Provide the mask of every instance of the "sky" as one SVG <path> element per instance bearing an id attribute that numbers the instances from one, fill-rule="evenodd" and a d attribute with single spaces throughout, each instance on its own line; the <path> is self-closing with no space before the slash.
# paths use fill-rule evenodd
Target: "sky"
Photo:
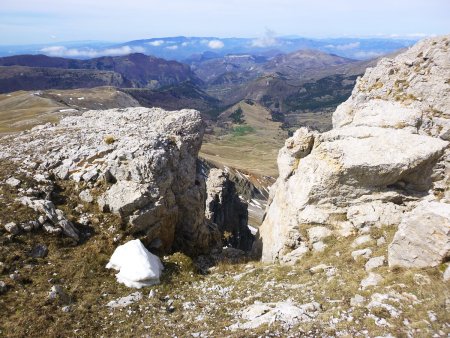
<path id="1" fill-rule="evenodd" d="M 267 30 L 275 32 L 277 36 L 296 35 L 315 38 L 326 37 L 361 36 L 395 36 L 407 37 L 413 35 L 424 36 L 450 34 L 450 0 L 125 0 L 0 0 L 0 45 L 13 45 L 51 43 L 92 40 L 114 42 L 123 42 L 138 39 L 175 36 L 256 37 L 264 35 Z"/>

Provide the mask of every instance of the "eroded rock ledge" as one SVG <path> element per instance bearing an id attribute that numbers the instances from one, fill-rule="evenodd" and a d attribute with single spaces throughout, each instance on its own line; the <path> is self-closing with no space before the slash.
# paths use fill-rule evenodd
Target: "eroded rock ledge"
<path id="1" fill-rule="evenodd" d="M 389 264 L 404 266 L 435 266 L 449 257 L 450 159 L 450 36 L 422 41 L 394 59 L 383 59 L 374 69 L 368 69 L 365 75 L 358 80 L 351 97 L 337 109 L 333 116 L 334 130 L 321 134 L 313 133 L 303 128 L 298 130 L 280 151 L 278 161 L 280 176 L 271 190 L 271 199 L 260 232 L 259 251 L 264 261 L 294 262 L 310 250 L 320 250 L 324 246 L 308 235 L 308 229 L 320 227 L 337 236 L 346 236 L 359 233 L 364 234 L 372 226 L 401 226 L 389 250 Z M 422 255 L 431 255 L 426 260 Z"/>
<path id="2" fill-rule="evenodd" d="M 99 212 L 110 212 L 119 215 L 125 231 L 142 240 L 146 246 L 164 252 L 180 250 L 190 254 L 204 253 L 221 244 L 221 233 L 213 219 L 205 218 L 205 205 L 207 197 L 206 177 L 201 172 L 197 157 L 200 148 L 205 127 L 199 112 L 192 110 L 170 112 L 155 108 L 129 108 L 87 112 L 80 116 L 67 117 L 57 125 L 40 126 L 16 136 L 3 138 L 1 142 L 0 160 L 17 163 L 17 170 L 35 177 L 40 175 L 46 183 L 47 193 L 43 194 L 38 191 L 21 192 L 29 206 L 49 204 L 54 182 L 71 182 L 75 185 L 74 193 L 78 194 L 81 203 L 98 204 Z M 62 214 L 60 218 L 50 216 L 51 225 L 56 227 L 65 219 Z M 227 199 L 236 203 L 234 192 L 229 186 L 230 193 Z M 220 208 L 230 208 L 226 205 L 220 205 L 213 212 L 221 212 Z M 227 183 L 225 176 L 216 186 Z M 78 241 L 78 233 L 72 237 Z M 55 212 L 54 206 L 50 213 Z"/>

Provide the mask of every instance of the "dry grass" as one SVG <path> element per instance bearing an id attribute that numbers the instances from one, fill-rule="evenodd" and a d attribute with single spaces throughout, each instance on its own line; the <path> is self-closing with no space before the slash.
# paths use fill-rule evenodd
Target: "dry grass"
<path id="1" fill-rule="evenodd" d="M 281 123 L 272 121 L 270 113 L 267 109 L 257 104 L 250 105 L 244 102 L 241 102 L 223 113 L 224 117 L 236 110 L 239 106 L 242 108 L 246 127 L 246 132 L 241 133 L 233 132 L 234 128 L 238 128 L 243 127 L 238 125 L 215 129 L 215 135 L 206 135 L 203 144 L 201 151 L 200 156 L 208 160 L 228 166 L 258 174 L 276 177 L 278 173 L 276 162 L 278 151 L 282 147 L 287 136 L 287 132 L 281 129 Z"/>
<path id="2" fill-rule="evenodd" d="M 0 94 L 0 134 L 22 131 L 30 128 L 36 125 L 51 122 L 57 122 L 59 119 L 58 111 L 65 106 L 52 100 L 34 95 L 32 92 L 27 92 L 21 91 L 8 94 Z"/>

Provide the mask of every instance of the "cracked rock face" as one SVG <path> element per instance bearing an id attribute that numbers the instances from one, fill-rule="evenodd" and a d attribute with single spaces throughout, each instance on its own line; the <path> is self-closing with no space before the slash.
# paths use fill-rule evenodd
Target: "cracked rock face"
<path id="1" fill-rule="evenodd" d="M 447 205 L 450 201 L 450 152 L 448 132 L 450 125 L 450 36 L 422 41 L 393 60 L 384 59 L 374 68 L 369 70 L 357 83 L 351 97 L 337 109 L 333 116 L 334 130 L 317 135 L 303 128 L 298 130 L 280 151 L 278 161 L 280 176 L 271 190 L 270 203 L 266 211 L 265 219 L 260 229 L 260 239 L 258 249 L 264 261 L 281 260 L 305 245 L 307 241 L 301 230 L 314 225 L 324 225 L 338 233 L 356 233 L 370 226 L 398 225 L 402 221 L 404 214 L 411 210 L 422 200 L 436 200 Z"/>
<path id="2" fill-rule="evenodd" d="M 15 161 L 31 173 L 41 173 L 62 179 L 66 179 L 95 186 L 102 182 L 106 183 L 106 190 L 93 200 L 102 210 L 118 214 L 129 231 L 141 239 L 147 246 L 156 248 L 164 252 L 176 249 L 191 253 L 203 252 L 208 250 L 217 237 L 208 226 L 204 216 L 206 195 L 205 179 L 198 171 L 197 156 L 200 148 L 205 127 L 199 112 L 192 110 L 185 110 L 170 112 L 155 108 L 129 108 L 100 111 L 89 111 L 80 116 L 72 116 L 64 119 L 57 125 L 44 125 L 10 138 L 3 138 L 0 158 Z M 76 229 L 72 229 L 66 224 L 62 231 L 74 230 L 71 236 L 76 236 Z M 32 200 L 27 200 L 30 205 L 37 204 Z"/>
<path id="3" fill-rule="evenodd" d="M 231 245 L 232 247 L 247 251 L 250 250 L 254 239 L 248 227 L 248 217 L 247 204 L 240 199 L 236 191 L 235 184 L 230 180 L 228 175 L 224 170 L 213 168 L 209 170 L 206 183 L 207 189 L 207 194 L 205 215 L 208 221 L 217 225 L 221 233 L 226 233 L 228 238 L 225 239 L 225 245 Z"/>

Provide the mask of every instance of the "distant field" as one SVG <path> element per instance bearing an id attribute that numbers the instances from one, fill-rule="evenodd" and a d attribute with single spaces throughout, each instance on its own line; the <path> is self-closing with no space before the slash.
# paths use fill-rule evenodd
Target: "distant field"
<path id="1" fill-rule="evenodd" d="M 287 131 L 281 129 L 281 122 L 272 122 L 270 110 L 256 103 L 250 104 L 242 101 L 221 114 L 212 134 L 206 134 L 200 156 L 208 160 L 256 174 L 276 177 L 278 173 L 276 162 L 278 152 L 287 137 Z M 100 87 L 92 89 L 64 90 L 54 90 L 31 92 L 22 91 L 0 95 L 0 134 L 19 132 L 47 122 L 56 122 L 64 115 L 77 113 L 88 109 L 105 109 L 115 107 L 137 106 L 140 104 L 128 95 L 111 87 Z M 240 123 L 232 123 L 230 117 L 240 106 L 242 110 Z"/>
<path id="2" fill-rule="evenodd" d="M 112 87 L 99 87 L 90 89 L 57 90 L 35 91 L 20 91 L 7 94 L 0 94 L 0 134 L 19 132 L 33 127 L 37 125 L 52 122 L 57 122 L 63 116 L 76 113 L 80 111 L 91 109 L 107 109 L 115 107 L 120 107 L 139 106 L 138 102 L 130 96 Z"/>
<path id="3" fill-rule="evenodd" d="M 284 145 L 284 141 L 288 137 L 287 132 L 281 129 L 281 122 L 272 122 L 270 111 L 258 104 L 249 104 L 242 101 L 224 112 L 219 118 L 219 123 L 214 132 L 215 135 L 206 135 L 204 141 L 201 151 L 200 156 L 208 160 L 221 163 L 228 166 L 257 174 L 276 177 L 278 174 L 276 160 L 279 149 Z M 242 109 L 243 119 L 243 123 L 239 124 L 221 123 L 221 120 L 225 120 L 240 107 Z"/>
<path id="4" fill-rule="evenodd" d="M 37 96 L 30 92 L 20 91 L 9 94 L 0 94 L 0 134 L 22 131 L 30 128 L 36 125 L 51 122 L 56 122 L 58 119 L 58 111 L 65 106 L 50 99 Z"/>

